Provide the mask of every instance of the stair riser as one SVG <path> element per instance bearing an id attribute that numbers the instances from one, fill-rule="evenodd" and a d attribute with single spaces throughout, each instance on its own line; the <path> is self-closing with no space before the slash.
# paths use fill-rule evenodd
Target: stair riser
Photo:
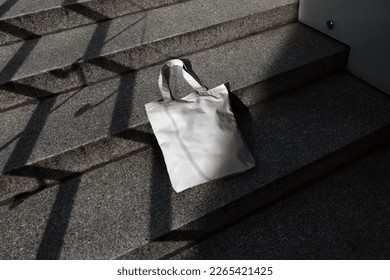
<path id="1" fill-rule="evenodd" d="M 110 19 L 124 15 L 147 10 L 170 4 L 187 1 L 189 0 L 148 0 L 136 1 L 110 0 L 94 0 L 85 2 L 67 5 L 44 10 L 38 12 L 7 18 L 0 20 L 0 46 L 28 39 L 63 30 Z"/>
<path id="2" fill-rule="evenodd" d="M 0 86 L 0 110 L 5 110 L 26 103 L 32 102 L 36 99 L 57 94 L 106 79 L 128 72 L 146 67 L 173 57 L 177 57 L 209 48 L 226 42 L 231 41 L 278 26 L 293 22 L 297 20 L 298 4 L 291 4 L 285 6 L 276 8 L 272 10 L 252 15 L 185 34 L 155 42 L 139 47 L 118 52 L 105 57 L 102 57 L 70 66 L 10 82 Z"/>
<path id="3" fill-rule="evenodd" d="M 31 163 L 26 167 L 17 169 L 10 175 L 0 175 L 0 185 L 5 187 L 0 188 L 0 201 L 4 201 L 18 194 L 31 191 L 39 187 L 41 183 L 34 178 L 28 177 L 30 173 L 39 174 L 43 178 L 52 178 L 53 169 L 64 171 L 57 174 L 55 179 L 43 179 L 44 183 L 50 185 L 56 184 L 59 181 L 78 173 L 82 173 L 108 163 L 111 161 L 147 148 L 156 143 L 152 130 L 146 118 L 143 124 L 135 126 L 113 137 L 107 137 L 72 150 L 35 163 Z M 332 56 L 300 67 L 244 88 L 232 89 L 234 94 L 244 105 L 249 107 L 293 89 L 344 69 L 348 55 L 348 50 L 332 55 Z M 243 108 L 236 105 L 238 101 L 232 100 L 232 105 L 236 112 L 240 112 Z"/>

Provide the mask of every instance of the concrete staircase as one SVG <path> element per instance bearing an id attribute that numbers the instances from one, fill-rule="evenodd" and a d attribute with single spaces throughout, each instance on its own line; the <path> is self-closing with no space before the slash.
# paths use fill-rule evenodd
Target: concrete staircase
<path id="1" fill-rule="evenodd" d="M 0 177 L 0 259 L 67 259 L 166 258 L 219 231 L 227 225 L 296 191 L 310 182 L 388 141 L 390 137 L 390 98 L 346 72 L 348 47 L 297 22 L 298 0 L 193 0 L 189 1 L 169 0 L 137 1 L 67 0 L 0 0 L 0 13 Z M 173 193 L 162 157 L 146 117 L 143 104 L 160 98 L 157 82 L 158 72 L 163 62 L 174 57 L 183 58 L 209 88 L 229 81 L 231 100 L 242 134 L 257 162 L 256 168 L 242 175 L 197 187 L 179 194 Z M 187 87 L 172 74 L 172 79 L 177 82 L 176 92 Z"/>
<path id="2" fill-rule="evenodd" d="M 171 256 L 166 256 L 170 259 L 305 259 L 355 260 L 359 259 L 388 260 L 390 256 L 390 208 L 389 204 L 390 190 L 390 146 L 386 146 L 330 174 L 291 196 L 280 199 L 267 209 L 261 208 L 250 215 L 198 243 Z"/>

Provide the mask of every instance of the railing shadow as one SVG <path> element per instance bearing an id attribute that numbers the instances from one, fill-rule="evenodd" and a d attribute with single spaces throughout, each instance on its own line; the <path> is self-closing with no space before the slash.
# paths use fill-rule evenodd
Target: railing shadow
<path id="1" fill-rule="evenodd" d="M 78 177 L 67 183 L 60 184 L 58 187 L 58 191 L 49 217 L 48 218 L 45 230 L 36 254 L 36 259 L 60 259 L 65 236 L 71 217 L 74 201 L 82 178 Z"/>
<path id="2" fill-rule="evenodd" d="M 2 173 L 7 173 L 11 171 L 20 166 L 22 166 L 27 163 L 29 158 L 32 153 L 46 122 L 51 110 L 55 103 L 55 98 L 49 99 L 39 103 L 32 115 L 23 132 L 19 134 L 17 142 L 3 169 Z"/>
<path id="3" fill-rule="evenodd" d="M 13 77 L 17 72 L 29 55 L 38 43 L 40 39 L 34 39 L 36 40 L 27 41 L 22 44 L 19 48 L 18 50 L 4 67 L 0 72 L 0 81 L 3 83 L 9 81 L 11 81 Z"/>
<path id="4" fill-rule="evenodd" d="M 39 35 L 23 28 L 19 27 L 7 22 L 3 21 L 1 22 L 0 23 L 0 32 L 6 33 L 22 39 L 27 38 L 31 39 L 35 38 L 40 37 Z"/>
<path id="5" fill-rule="evenodd" d="M 56 170 L 44 168 L 25 167 L 21 169 L 16 168 L 27 164 L 48 118 L 51 113 L 59 107 L 55 107 L 56 98 L 50 98 L 39 102 L 23 132 L 11 139 L 17 142 L 5 165 L 3 173 L 11 175 L 35 178 L 39 182 L 39 187 L 33 190 L 19 194 L 1 204 L 8 205 L 10 210 L 17 208 L 23 201 L 47 188 L 44 182 L 45 179 L 58 179 L 62 181 L 75 177 L 70 183 L 60 183 L 57 195 L 37 252 L 36 259 L 57 259 L 61 257 L 61 251 L 71 215 L 74 202 L 81 180 L 80 174 L 63 170 Z M 117 92 L 117 99 L 113 114 L 111 127 L 109 132 L 116 133 L 128 127 L 131 112 L 130 110 L 132 102 L 131 94 L 135 81 L 135 74 L 121 78 L 119 89 L 107 98 L 96 104 L 81 108 L 76 113 L 76 117 L 101 104 Z M 1 73 L 3 79 L 10 80 L 35 46 L 39 39 L 25 42 Z M 85 52 L 85 57 L 98 56 L 105 43 L 109 27 L 109 23 L 98 25 Z M 99 61 L 99 66 L 107 70 L 117 73 L 129 72 L 133 70 L 126 66 L 108 59 Z M 95 20 L 107 19 L 107 17 L 79 4 L 74 11 Z M 16 83 L 13 87 L 15 93 L 29 95 L 27 91 L 40 90 L 30 86 Z M 50 96 L 51 92 L 43 91 L 43 96 Z M 66 77 L 66 74 L 58 73 L 58 77 Z M 121 135 L 125 137 L 130 137 L 128 132 Z M 16 34 L 12 28 L 7 30 Z M 75 71 L 81 71 L 76 67 Z M 144 136 L 138 139 L 142 141 Z"/>
<path id="6" fill-rule="evenodd" d="M 18 1 L 19 0 L 6 0 L 0 7 L 0 17 L 2 16 L 10 10 Z"/>

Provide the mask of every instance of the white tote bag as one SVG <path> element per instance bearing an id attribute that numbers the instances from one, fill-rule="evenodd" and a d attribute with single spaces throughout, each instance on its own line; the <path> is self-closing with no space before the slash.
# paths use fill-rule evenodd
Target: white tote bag
<path id="1" fill-rule="evenodd" d="M 162 151 L 172 185 L 175 191 L 179 192 L 197 185 L 235 174 L 243 172 L 255 166 L 254 159 L 245 145 L 238 130 L 235 118 L 230 106 L 228 89 L 224 85 L 208 90 L 197 81 L 186 69 L 184 64 L 181 60 L 175 59 L 169 61 L 162 67 L 159 78 L 159 85 L 163 100 L 149 103 L 145 105 L 148 118 Z M 172 95 L 164 73 L 172 66 L 178 66 L 182 68 L 183 76 L 195 91 L 180 99 L 175 99 Z"/>

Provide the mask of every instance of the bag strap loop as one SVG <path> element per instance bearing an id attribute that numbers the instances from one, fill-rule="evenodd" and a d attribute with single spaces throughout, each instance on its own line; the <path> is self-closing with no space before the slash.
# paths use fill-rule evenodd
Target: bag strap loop
<path id="1" fill-rule="evenodd" d="M 169 84 L 166 78 L 164 73 L 170 68 L 174 66 L 178 66 L 182 68 L 182 72 L 183 78 L 187 81 L 190 86 L 200 94 L 207 94 L 207 89 L 196 80 L 187 70 L 185 65 L 182 60 L 178 59 L 172 59 L 174 60 L 170 60 L 163 65 L 161 69 L 158 82 L 160 90 L 164 100 L 174 100 L 174 98 L 170 89 Z"/>

